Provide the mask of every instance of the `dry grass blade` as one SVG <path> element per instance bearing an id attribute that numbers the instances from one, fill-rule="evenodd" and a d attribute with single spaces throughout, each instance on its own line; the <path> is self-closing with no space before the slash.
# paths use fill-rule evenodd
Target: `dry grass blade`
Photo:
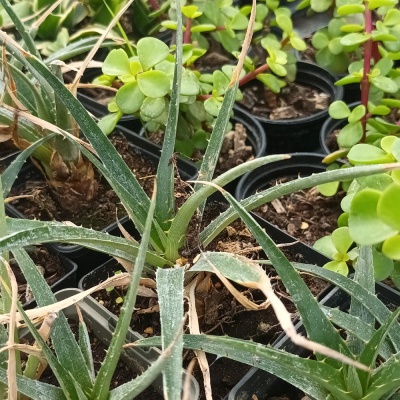
<path id="1" fill-rule="evenodd" d="M 11 300 L 9 324 L 8 331 L 8 339 L 7 343 L 8 351 L 8 365 L 7 369 L 8 389 L 8 400 L 17 400 L 16 368 L 16 355 L 14 345 L 16 322 L 17 305 L 18 297 L 18 285 L 16 279 L 8 262 L 4 258 L 0 256 L 0 261 L 6 269 L 7 271 L 11 287 Z"/>
<path id="2" fill-rule="evenodd" d="M 44 120 L 28 113 L 7 105 L 5 104 L 0 105 L 6 109 L 14 113 L 17 118 L 23 118 L 42 128 L 50 131 L 56 133 L 60 134 L 64 136 L 72 139 L 76 142 L 83 146 L 89 151 L 96 155 L 96 153 L 91 145 L 68 132 L 51 123 Z"/>
<path id="3" fill-rule="evenodd" d="M 339 361 L 346 364 L 351 365 L 362 370 L 370 372 L 370 369 L 366 366 L 328 347 L 316 342 L 311 341 L 297 333 L 291 319 L 291 315 L 287 310 L 284 305 L 274 291 L 270 282 L 270 280 L 264 273 L 261 282 L 255 282 L 254 287 L 262 291 L 271 303 L 278 320 L 283 330 L 288 336 L 294 344 L 301 346 L 313 352 L 316 352 Z"/>
<path id="4" fill-rule="evenodd" d="M 198 274 L 185 288 L 185 296 L 188 300 L 189 311 L 188 312 L 188 324 L 189 330 L 191 334 L 201 334 L 198 320 L 198 316 L 196 308 L 196 296 L 195 291 L 198 284 L 200 282 L 201 274 Z M 199 350 L 195 350 L 198 362 L 203 375 L 205 394 L 207 400 L 212 400 L 212 395 L 211 380 L 209 366 L 206 356 L 205 352 Z"/>
<path id="5" fill-rule="evenodd" d="M 242 49 L 238 59 L 238 63 L 234 71 L 230 82 L 228 87 L 232 87 L 234 85 L 239 81 L 239 77 L 243 67 L 245 58 L 249 49 L 254 29 L 254 25 L 256 13 L 256 0 L 252 0 L 252 8 L 249 20 L 249 24 L 247 29 L 245 38 L 242 45 Z"/>
<path id="6" fill-rule="evenodd" d="M 187 368 L 186 369 L 186 374 L 183 386 L 183 391 L 182 400 L 191 400 L 190 397 L 191 392 L 190 391 L 191 377 L 193 373 L 194 367 L 196 363 L 196 359 L 192 359 Z"/>
<path id="7" fill-rule="evenodd" d="M 121 286 L 128 285 L 130 281 L 130 274 L 125 273 L 121 273 L 109 278 L 105 281 L 87 290 L 82 292 L 56 303 L 47 306 L 26 311 L 28 318 L 33 321 L 43 320 L 48 314 L 53 312 L 57 312 L 72 305 L 77 303 L 82 300 L 89 295 L 96 291 L 107 288 L 117 286 Z M 0 323 L 9 323 L 11 318 L 11 314 L 0 314 Z M 15 322 L 24 321 L 20 313 L 15 313 Z"/>
<path id="8" fill-rule="evenodd" d="M 75 76 L 74 80 L 71 87 L 71 92 L 76 94 L 76 89 L 82 76 L 88 65 L 91 61 L 98 50 L 101 44 L 106 38 L 109 32 L 120 19 L 122 15 L 123 15 L 133 2 L 135 0 L 129 0 L 119 11 L 115 16 L 110 23 L 106 28 L 83 62 L 82 66 Z"/>

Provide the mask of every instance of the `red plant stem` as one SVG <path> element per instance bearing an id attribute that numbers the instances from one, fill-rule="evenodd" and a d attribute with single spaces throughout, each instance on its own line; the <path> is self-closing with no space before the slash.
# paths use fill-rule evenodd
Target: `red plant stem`
<path id="1" fill-rule="evenodd" d="M 160 7 L 157 1 L 158 0 L 148 0 L 148 2 L 150 6 L 150 8 L 154 11 L 155 11 L 159 10 Z"/>
<path id="2" fill-rule="evenodd" d="M 371 37 L 364 45 L 364 62 L 363 75 L 361 83 L 361 103 L 367 110 L 370 87 L 369 76 L 371 69 L 372 54 L 373 46 L 373 41 Z M 365 21 L 365 34 L 371 34 L 373 28 L 372 15 L 372 11 L 368 9 L 368 4 L 366 4 L 364 15 Z M 366 134 L 367 116 L 364 116 L 361 122 L 363 130 L 363 135 L 360 141 L 361 143 L 365 142 Z"/>
<path id="3" fill-rule="evenodd" d="M 246 74 L 243 78 L 239 80 L 239 86 L 241 86 L 256 78 L 257 76 L 258 75 L 269 70 L 270 68 L 268 64 L 264 64 L 254 70 Z"/>
<path id="4" fill-rule="evenodd" d="M 191 29 L 193 20 L 191 18 L 187 18 L 186 23 L 186 27 L 185 25 L 186 30 L 185 30 L 183 38 L 183 42 L 184 44 L 188 44 L 191 43 Z"/>
<path id="5" fill-rule="evenodd" d="M 246 74 L 243 78 L 239 80 L 239 87 L 244 85 L 254 79 L 260 74 L 269 70 L 270 69 L 269 65 L 266 63 L 252 71 Z M 212 95 L 197 95 L 197 100 L 203 101 L 207 99 L 212 97 Z M 289 39 L 287 36 L 286 38 L 281 41 L 281 47 L 283 47 L 288 43 Z"/>

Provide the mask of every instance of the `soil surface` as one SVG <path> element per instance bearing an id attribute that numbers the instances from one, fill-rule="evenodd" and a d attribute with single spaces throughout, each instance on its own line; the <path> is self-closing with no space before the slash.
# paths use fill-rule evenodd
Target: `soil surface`
<path id="1" fill-rule="evenodd" d="M 239 103 L 256 116 L 266 118 L 270 120 L 278 120 L 293 119 L 312 115 L 328 108 L 330 101 L 329 95 L 312 87 L 299 84 L 295 82 L 286 85 L 279 94 L 275 94 L 268 88 L 260 82 L 255 80 L 247 84 L 242 88 L 243 98 Z"/>
<path id="2" fill-rule="evenodd" d="M 198 313 L 201 332 L 216 335 L 225 335 L 266 344 L 274 342 L 282 331 L 274 313 L 271 307 L 254 311 L 246 310 L 230 293 L 217 277 L 205 273 L 196 289 L 196 308 Z M 261 250 L 247 228 L 240 221 L 236 221 L 219 234 L 206 249 L 210 251 L 224 251 L 242 255 L 255 260 L 260 258 L 265 259 L 265 255 Z M 213 399 L 223 399 L 236 383 L 243 377 L 249 366 L 224 358 L 207 355 L 210 365 L 213 394 Z M 131 327 L 146 337 L 160 334 L 161 330 L 159 315 L 159 308 L 157 298 L 138 296 L 134 314 L 131 321 Z M 94 294 L 95 298 L 112 312 L 118 315 L 124 298 L 126 288 L 120 287 L 109 291 L 103 290 Z M 266 272 L 270 278 L 275 291 L 295 318 L 297 314 L 294 306 L 273 267 L 265 266 Z M 262 304 L 266 299 L 259 290 L 249 289 L 234 285 L 242 294 L 257 304 Z M 326 287 L 326 283 L 307 275 L 302 275 L 315 296 Z M 191 246 L 182 252 L 188 259 L 188 263 L 199 252 L 193 235 L 186 240 Z M 204 214 L 207 221 L 211 220 L 219 214 L 221 209 L 219 204 Z M 304 261 L 298 254 L 291 254 L 290 247 L 282 248 L 293 261 Z M 202 387 L 202 374 L 197 366 L 194 371 L 194 375 Z M 194 356 L 193 352 L 186 352 L 185 357 L 186 367 Z M 117 266 L 113 271 L 123 269 Z M 191 229 L 196 229 L 194 224 Z"/>
<path id="3" fill-rule="evenodd" d="M 327 197 L 320 194 L 316 188 L 310 188 L 310 189 L 299 191 L 275 200 L 256 209 L 255 212 L 269 222 L 286 231 L 300 241 L 309 245 L 313 245 L 315 241 L 324 236 L 331 234 L 333 230 L 337 228 L 337 220 L 342 212 L 340 202 L 344 194 L 340 192 L 333 196 Z M 277 184 L 291 180 L 291 178 L 277 180 Z"/>
<path id="4" fill-rule="evenodd" d="M 236 123 L 232 130 L 225 135 L 218 160 L 214 176 L 218 176 L 236 166 L 251 160 L 254 159 L 254 150 L 251 146 L 247 144 L 247 134 L 246 129 L 241 123 Z M 164 137 L 163 132 L 157 131 L 146 135 L 147 138 L 157 144 L 162 145 Z M 193 162 L 197 162 L 201 160 L 204 154 L 202 151 L 196 150 L 191 158 Z"/>
<path id="5" fill-rule="evenodd" d="M 32 260 L 46 280 L 49 286 L 53 285 L 56 282 L 63 277 L 66 273 L 65 269 L 62 264 L 61 261 L 57 255 L 53 254 L 44 246 L 38 247 L 29 247 L 27 250 Z M 18 297 L 22 304 L 26 303 L 33 300 L 33 295 L 29 287 L 23 274 L 14 258 L 11 258 L 9 262 L 18 284 Z"/>
<path id="6" fill-rule="evenodd" d="M 127 215 L 117 196 L 104 178 L 97 174 L 98 184 L 98 191 L 96 196 L 93 201 L 86 207 L 84 205 L 74 213 L 64 210 L 59 202 L 54 197 L 49 186 L 44 178 L 39 173 L 35 173 L 30 178 L 25 180 L 20 186 L 15 185 L 10 193 L 10 197 L 15 196 L 27 196 L 13 201 L 10 203 L 30 219 L 70 221 L 77 225 L 100 230 L 115 222 L 116 218 L 116 209 L 118 217 Z M 153 184 L 153 178 L 156 172 L 156 165 L 150 160 L 140 156 L 139 152 L 133 148 L 129 146 L 127 141 L 122 134 L 113 134 L 110 139 L 129 167 L 134 172 L 145 191 L 149 194 L 152 192 Z"/>

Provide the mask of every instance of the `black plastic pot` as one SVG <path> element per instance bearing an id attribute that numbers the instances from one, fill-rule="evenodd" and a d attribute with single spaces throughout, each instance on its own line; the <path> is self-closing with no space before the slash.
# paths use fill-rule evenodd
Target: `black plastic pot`
<path id="1" fill-rule="evenodd" d="M 324 155 L 312 153 L 292 153 L 290 159 L 278 161 L 262 166 L 243 176 L 238 183 L 235 196 L 239 201 L 261 190 L 268 188 L 270 182 L 278 178 L 294 176 L 292 177 L 298 177 L 300 173 L 304 177 L 314 173 L 326 171 L 326 164 L 321 163 Z"/>
<path id="2" fill-rule="evenodd" d="M 330 142 L 329 137 L 335 130 L 343 128 L 348 122 L 347 119 L 343 119 L 339 120 L 328 117 L 322 126 L 320 132 L 320 136 L 319 138 L 320 142 L 320 146 L 322 150 L 325 154 L 329 154 L 338 149 L 337 142 L 335 148 L 330 148 L 329 144 Z M 352 110 L 361 103 L 359 102 L 353 102 L 347 106 Z"/>
<path id="3" fill-rule="evenodd" d="M 246 128 L 247 136 L 246 144 L 251 146 L 253 149 L 253 153 L 255 158 L 261 157 L 267 154 L 267 138 L 263 128 L 257 119 L 256 119 L 247 111 L 242 108 L 235 105 L 233 109 L 234 115 L 231 120 L 232 124 L 239 123 L 241 124 Z M 98 117 L 105 116 L 108 112 L 106 107 L 98 103 L 89 97 L 81 94 L 77 96 L 78 98 L 89 112 Z M 143 137 L 145 136 L 145 131 L 139 118 L 131 116 L 123 116 L 117 125 L 134 132 L 140 132 L 139 135 Z M 225 189 L 232 193 L 234 192 L 239 179 L 237 179 L 226 186 Z"/>
<path id="4" fill-rule="evenodd" d="M 293 152 L 314 151 L 318 146 L 318 134 L 323 123 L 328 116 L 328 109 L 317 112 L 310 116 L 300 118 L 280 120 L 272 120 L 254 115 L 253 116 L 260 122 L 264 129 L 268 140 L 268 153 L 271 154 Z M 314 87 L 330 96 L 330 102 L 343 99 L 343 88 L 334 85 L 336 78 L 326 70 L 314 64 L 305 62 L 297 62 L 297 69 L 296 82 L 308 86 Z"/>
<path id="5" fill-rule="evenodd" d="M 116 316 L 111 313 L 89 295 L 78 303 L 84 321 L 92 330 L 95 336 L 103 343 L 108 346 L 111 340 L 117 321 Z M 156 347 L 151 348 L 129 347 L 124 349 L 121 354 L 122 361 L 133 371 L 140 374 L 152 365 L 156 361 L 160 354 L 160 350 Z M 78 289 L 64 289 L 55 294 L 58 301 L 60 301 L 78 294 L 82 291 Z M 189 398 L 196 400 L 199 398 L 199 386 L 196 380 L 191 376 L 189 389 L 190 391 Z M 63 309 L 63 311 L 66 317 L 75 321 L 79 320 L 78 314 L 75 305 Z M 138 333 L 129 329 L 125 341 L 127 343 L 131 343 L 144 338 Z M 162 378 L 161 374 L 154 382 L 152 386 L 155 390 L 161 394 L 163 393 Z M 183 369 L 183 375 L 187 374 Z"/>
<path id="6" fill-rule="evenodd" d="M 279 378 L 263 370 L 253 367 L 249 371 L 238 383 L 232 390 L 225 400 L 242 400 L 254 398 L 262 399 L 280 394 L 283 386 L 289 390 L 294 390 L 293 386 Z M 326 307 L 335 308 L 339 308 L 343 311 L 348 310 L 350 303 L 350 296 L 338 288 L 334 288 L 321 300 L 321 304 Z M 384 284 L 377 282 L 375 286 L 377 297 L 387 305 L 400 306 L 400 293 Z M 293 344 L 291 340 L 283 333 L 272 346 L 303 357 L 310 356 L 309 352 Z M 303 324 L 299 321 L 296 325 L 297 332 L 304 333 L 305 331 Z"/>
<path id="7" fill-rule="evenodd" d="M 66 273 L 61 278 L 50 286 L 50 289 L 54 292 L 56 292 L 67 288 L 76 287 L 77 283 L 77 264 L 71 260 L 57 252 L 53 245 L 45 245 L 45 246 L 51 254 L 58 255 L 61 265 Z M 24 303 L 23 306 L 26 309 L 32 308 L 36 307 L 36 301 L 32 299 L 31 301 Z"/>
<path id="8" fill-rule="evenodd" d="M 97 252 L 92 251 L 79 245 L 70 245 L 54 244 L 54 248 L 60 253 L 73 260 L 78 264 L 78 278 L 108 259 L 107 255 Z M 118 130 L 125 135 L 129 142 L 130 147 L 157 165 L 161 152 L 160 147 L 146 139 L 135 134 L 121 126 Z M 188 180 L 193 179 L 197 174 L 197 169 L 194 164 L 182 158 L 178 157 L 177 164 L 182 180 Z M 28 165 L 22 169 L 16 182 L 16 185 L 21 184 L 28 178 L 34 176 L 40 176 L 39 172 L 31 165 Z M 134 235 L 137 232 L 134 228 L 133 222 L 129 220 L 127 215 L 119 221 L 127 231 Z M 121 233 L 117 223 L 115 222 L 101 230 L 112 235 L 121 236 Z M 17 218 L 25 218 L 23 214 L 10 204 L 6 204 L 6 211 L 9 216 Z"/>
<path id="9" fill-rule="evenodd" d="M 260 225 L 277 244 L 291 244 L 287 248 L 290 252 L 293 255 L 302 262 L 322 266 L 330 260 L 326 257 L 303 243 L 297 241 L 292 237 L 278 228 L 274 226 L 253 213 L 253 216 Z M 115 274 L 115 272 L 120 271 L 122 267 L 118 264 L 116 260 L 110 260 L 87 274 L 79 281 L 78 286 L 81 289 L 86 290 L 102 282 Z M 319 296 L 324 296 L 327 292 L 331 291 L 331 287 L 327 287 Z M 225 209 L 226 205 L 226 200 L 221 199 L 221 203 Z M 219 201 L 219 198 L 213 198 L 213 201 Z M 245 396 L 243 399 L 247 399 Z"/>

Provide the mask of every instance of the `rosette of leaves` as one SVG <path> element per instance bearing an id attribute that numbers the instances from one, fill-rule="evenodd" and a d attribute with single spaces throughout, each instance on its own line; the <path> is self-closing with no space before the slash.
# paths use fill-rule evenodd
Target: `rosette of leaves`
<path id="1" fill-rule="evenodd" d="M 98 124 L 107 135 L 112 132 L 120 118 L 124 115 L 133 115 L 140 118 L 149 132 L 164 130 L 167 123 L 167 115 L 170 99 L 175 59 L 169 47 L 159 39 L 148 37 L 139 40 L 136 47 L 136 54 L 131 57 L 122 49 L 111 50 L 102 67 L 104 74 L 95 81 L 104 85 L 111 85 L 117 82 L 121 85 L 113 101 L 109 103 L 108 108 L 111 114 L 103 118 Z M 225 92 L 229 79 L 221 72 L 216 71 L 213 75 L 202 75 L 182 66 L 181 94 L 179 98 L 180 106 L 178 124 L 176 150 L 191 157 L 195 148 L 205 150 L 209 133 L 207 128 L 211 126 L 222 102 L 221 97 Z M 183 63 L 189 65 L 199 56 L 190 45 L 185 45 L 183 52 Z M 214 93 L 205 103 L 197 99 L 198 95 Z"/>

